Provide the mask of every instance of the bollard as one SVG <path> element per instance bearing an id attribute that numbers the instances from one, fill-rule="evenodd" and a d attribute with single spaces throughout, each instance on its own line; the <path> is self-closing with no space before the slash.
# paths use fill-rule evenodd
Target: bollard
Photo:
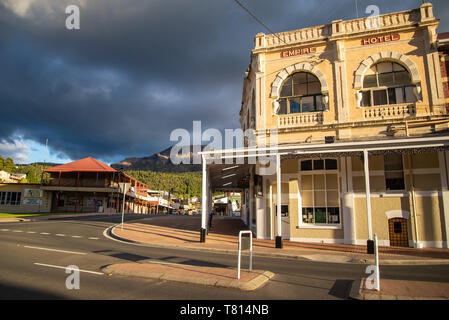
<path id="1" fill-rule="evenodd" d="M 236 278 L 240 279 L 240 275 L 241 257 L 241 251 L 244 250 L 248 250 L 249 248 L 250 254 L 249 259 L 250 257 L 249 266 L 249 271 L 252 271 L 252 232 L 250 231 L 240 231 L 239 234 L 238 254 L 238 277 Z M 245 239 L 245 242 L 242 243 L 242 234 L 250 234 L 249 241 Z"/>

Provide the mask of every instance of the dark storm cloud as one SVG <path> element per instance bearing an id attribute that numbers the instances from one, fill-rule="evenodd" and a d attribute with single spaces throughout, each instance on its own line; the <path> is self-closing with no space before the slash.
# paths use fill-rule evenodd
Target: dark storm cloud
<path id="1" fill-rule="evenodd" d="M 125 1 L 111 0 L 79 1 L 53 0 L 19 0 L 31 4 L 26 11 L 19 12 L 8 0 L 0 0 L 0 104 L 2 111 L 0 122 L 0 139 L 6 139 L 18 134 L 27 139 L 42 141 L 49 137 L 53 152 L 59 152 L 74 159 L 89 155 L 107 160 L 126 155 L 148 155 L 170 145 L 169 137 L 172 129 L 179 128 L 191 129 L 193 120 L 202 120 L 203 128 L 239 128 L 238 115 L 240 107 L 243 75 L 248 63 L 254 35 L 259 32 L 267 32 L 231 0 L 157 1 L 129 0 Z M 354 1 L 294 1 L 246 0 L 245 4 L 276 32 L 328 23 L 336 19 L 350 19 L 355 17 Z M 419 1 L 359 1 L 359 14 L 363 17 L 365 6 L 376 3 L 381 8 L 381 13 L 418 7 Z M 80 3 L 81 13 L 81 30 L 71 31 L 65 29 L 65 5 Z M 449 10 L 445 1 L 435 1 L 436 13 L 442 19 Z"/>

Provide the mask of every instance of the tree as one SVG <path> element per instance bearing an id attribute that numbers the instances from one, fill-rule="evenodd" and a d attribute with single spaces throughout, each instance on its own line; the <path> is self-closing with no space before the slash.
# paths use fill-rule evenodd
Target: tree
<path id="1" fill-rule="evenodd" d="M 27 172 L 27 180 L 31 183 L 40 183 L 40 176 L 38 176 L 36 171 L 36 166 L 34 165 L 30 165 Z"/>
<path id="2" fill-rule="evenodd" d="M 28 180 L 26 178 L 22 178 L 19 183 L 28 183 Z"/>
<path id="3" fill-rule="evenodd" d="M 13 161 L 9 156 L 4 162 L 3 169 L 4 170 L 11 173 L 15 173 L 16 169 L 16 167 Z"/>
<path id="4" fill-rule="evenodd" d="M 4 166 L 4 159 L 0 154 L 0 170 L 3 170 Z"/>

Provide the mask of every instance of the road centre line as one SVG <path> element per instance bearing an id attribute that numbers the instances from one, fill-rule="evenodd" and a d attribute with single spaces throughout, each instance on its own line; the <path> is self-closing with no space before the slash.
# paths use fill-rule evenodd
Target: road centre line
<path id="1" fill-rule="evenodd" d="M 69 268 L 62 266 L 58 266 L 46 264 L 40 263 L 33 263 L 36 265 L 49 267 L 62 269 L 69 270 L 74 270 L 76 269 Z M 79 269 L 80 272 L 84 272 L 99 275 L 104 275 L 104 273 L 97 272 L 93 271 Z"/>
<path id="2" fill-rule="evenodd" d="M 0 229 L 0 231 L 10 231 L 18 233 L 21 233 L 25 231 L 20 230 L 1 229 Z M 88 237 L 88 239 L 94 240 L 98 240 L 101 238 L 95 237 Z M 78 235 L 74 235 L 70 237 L 77 238 L 83 238 L 83 236 Z M 31 234 L 35 234 L 38 232 L 34 231 L 26 231 L 26 233 Z M 55 236 L 63 237 L 67 235 L 65 234 L 61 234 L 57 233 L 59 234 L 55 234 Z M 41 235 L 49 235 L 52 233 L 44 232 L 40 232 Z"/>
<path id="3" fill-rule="evenodd" d="M 86 255 L 87 253 L 78 252 L 63 250 L 47 248 L 40 247 L 28 246 L 23 246 L 26 248 L 42 250 L 58 252 L 65 253 L 77 254 L 82 255 Z"/>

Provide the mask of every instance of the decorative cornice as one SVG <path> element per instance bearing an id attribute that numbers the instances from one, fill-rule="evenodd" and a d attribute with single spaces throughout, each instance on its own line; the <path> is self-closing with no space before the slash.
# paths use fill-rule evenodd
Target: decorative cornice
<path id="1" fill-rule="evenodd" d="M 255 46 L 253 52 L 263 52 L 267 50 L 278 49 L 294 46 L 298 46 L 305 45 L 316 42 L 323 42 L 335 40 L 342 38 L 359 37 L 365 34 L 372 34 L 378 32 L 387 32 L 391 30 L 396 30 L 413 28 L 419 26 L 437 25 L 439 20 L 434 17 L 432 3 L 425 3 L 416 9 L 390 13 L 373 17 L 369 17 L 345 21 L 341 20 L 332 21 L 332 23 L 324 25 L 311 27 L 279 33 L 267 35 L 263 33 L 258 33 L 254 39 Z"/>

